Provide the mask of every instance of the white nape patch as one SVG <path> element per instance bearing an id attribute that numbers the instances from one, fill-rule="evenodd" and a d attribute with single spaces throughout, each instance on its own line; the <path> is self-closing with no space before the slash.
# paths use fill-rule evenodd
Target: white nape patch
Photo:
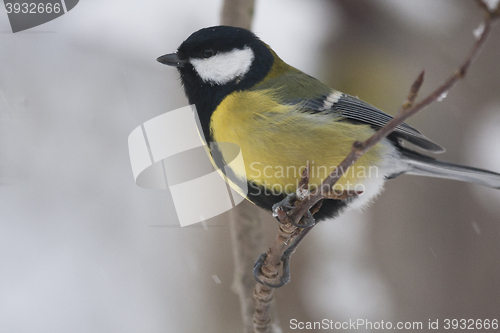
<path id="1" fill-rule="evenodd" d="M 191 58 L 190 62 L 204 82 L 208 82 L 221 85 L 229 82 L 237 78 L 242 78 L 249 70 L 254 59 L 254 54 L 250 47 L 247 46 L 243 49 L 235 49 L 229 52 L 218 53 L 209 58 Z"/>
<path id="2" fill-rule="evenodd" d="M 318 110 L 322 111 L 330 109 L 335 103 L 337 103 L 342 96 L 343 95 L 341 92 L 337 91 L 333 91 L 333 92 L 329 94 L 325 100 L 323 106 Z"/>

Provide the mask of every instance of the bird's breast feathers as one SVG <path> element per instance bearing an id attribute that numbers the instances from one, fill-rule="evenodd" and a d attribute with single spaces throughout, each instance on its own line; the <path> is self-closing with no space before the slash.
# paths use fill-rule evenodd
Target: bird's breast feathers
<path id="1" fill-rule="evenodd" d="M 238 177 L 274 191 L 290 193 L 295 191 L 303 169 L 308 163 L 310 167 L 310 185 L 319 185 L 350 152 L 352 144 L 355 140 L 365 140 L 375 132 L 369 125 L 359 125 L 341 121 L 342 118 L 326 113 L 314 113 L 304 112 L 299 104 L 293 105 L 280 103 L 270 90 L 233 92 L 221 102 L 212 115 L 210 124 L 213 138 L 215 142 L 229 142 L 239 145 L 245 165 L 233 170 Z M 340 190 L 359 190 L 365 192 L 373 192 L 371 196 L 378 194 L 386 177 L 393 173 L 396 166 L 388 164 L 393 154 L 397 154 L 392 144 L 385 139 L 359 159 L 337 183 L 336 188 Z"/>

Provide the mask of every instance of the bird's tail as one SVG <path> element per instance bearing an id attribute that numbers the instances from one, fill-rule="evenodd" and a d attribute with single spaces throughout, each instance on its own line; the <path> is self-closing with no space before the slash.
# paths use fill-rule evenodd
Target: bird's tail
<path id="1" fill-rule="evenodd" d="M 409 168 L 407 174 L 449 179 L 474 183 L 493 188 L 500 189 L 500 174 L 486 170 L 439 161 L 434 159 L 403 148 L 400 152 L 405 163 L 407 163 Z"/>

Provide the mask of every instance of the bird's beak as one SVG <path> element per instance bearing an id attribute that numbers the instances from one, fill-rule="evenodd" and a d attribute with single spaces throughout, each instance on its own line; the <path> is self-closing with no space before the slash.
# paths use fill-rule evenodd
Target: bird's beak
<path id="1" fill-rule="evenodd" d="M 179 59 L 178 54 L 176 53 L 170 53 L 172 54 L 168 54 L 158 57 L 157 60 L 159 62 L 166 65 L 173 66 L 180 68 L 184 67 L 184 65 L 189 61 Z"/>

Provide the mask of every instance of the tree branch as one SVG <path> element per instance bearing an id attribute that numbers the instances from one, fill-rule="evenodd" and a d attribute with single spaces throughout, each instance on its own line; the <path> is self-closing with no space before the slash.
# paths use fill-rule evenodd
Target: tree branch
<path id="1" fill-rule="evenodd" d="M 234 275 L 232 289 L 238 296 L 240 303 L 241 314 L 243 323 L 243 333 L 249 333 L 254 332 L 254 326 L 253 315 L 255 310 L 254 303 L 253 292 L 255 280 L 251 273 L 256 259 L 264 247 L 263 240 L 263 223 L 261 217 L 255 213 L 255 207 L 247 201 L 241 203 L 230 211 L 230 225 L 234 259 Z M 252 22 L 254 10 L 254 0 L 225 0 L 222 7 L 221 14 L 221 24 L 224 25 L 240 27 L 250 30 Z M 268 327 L 272 327 L 272 332 L 280 332 L 281 330 L 278 325 L 277 317 L 267 323 Z M 266 313 L 271 317 L 270 313 L 273 313 L 271 306 L 270 298 L 267 303 Z"/>
<path id="2" fill-rule="evenodd" d="M 254 10 L 254 0 L 225 0 L 223 4 L 221 16 L 221 24 L 231 26 L 244 28 L 250 30 L 251 28 Z"/>
<path id="3" fill-rule="evenodd" d="M 492 25 L 492 20 L 499 16 L 485 15 L 484 23 L 484 28 L 469 54 L 453 75 L 449 77 L 446 81 L 433 92 L 417 104 L 412 106 L 420 88 L 423 82 L 424 71 L 421 73 L 414 83 L 408 96 L 406 101 L 400 109 L 395 117 L 373 135 L 364 142 L 355 141 L 353 144 L 351 152 L 323 182 L 320 187 L 299 203 L 293 211 L 289 214 L 291 221 L 298 222 L 302 217 L 315 203 L 324 198 L 323 189 L 332 187 L 355 162 L 370 149 L 391 133 L 407 119 L 428 106 L 432 103 L 447 95 L 448 91 L 460 80 L 464 78 L 472 62 L 476 57 L 490 34 Z"/>
<path id="4" fill-rule="evenodd" d="M 332 198 L 332 190 L 334 185 L 357 160 L 370 149 L 391 133 L 408 118 L 435 102 L 444 97 L 457 82 L 465 77 L 470 66 L 482 48 L 492 29 L 492 21 L 500 17 L 500 5 L 495 9 L 490 10 L 482 0 L 475 0 L 484 12 L 483 29 L 470 52 L 458 69 L 440 86 L 433 92 L 415 105 L 415 101 L 423 82 L 424 72 L 420 74 L 413 84 L 406 100 L 393 119 L 364 142 L 354 142 L 350 153 L 322 183 L 318 188 L 309 193 L 304 193 L 304 187 L 300 186 L 297 192 L 295 206 L 287 213 L 278 208 L 276 212 L 278 218 L 281 222 L 278 233 L 271 247 L 267 253 L 267 257 L 261 269 L 262 279 L 265 283 L 277 283 L 278 271 L 283 253 L 303 229 L 293 226 L 292 222 L 297 223 L 303 218 L 305 214 L 324 199 Z M 274 289 L 262 284 L 256 284 L 254 291 L 254 296 L 256 300 L 256 312 L 254 316 L 256 332 L 268 332 L 265 325 L 268 321 L 269 316 L 266 312 L 267 301 L 272 298 Z M 301 184 L 308 184 L 308 166 L 302 177 Z M 337 197 L 350 196 L 354 193 L 345 193 Z"/>

